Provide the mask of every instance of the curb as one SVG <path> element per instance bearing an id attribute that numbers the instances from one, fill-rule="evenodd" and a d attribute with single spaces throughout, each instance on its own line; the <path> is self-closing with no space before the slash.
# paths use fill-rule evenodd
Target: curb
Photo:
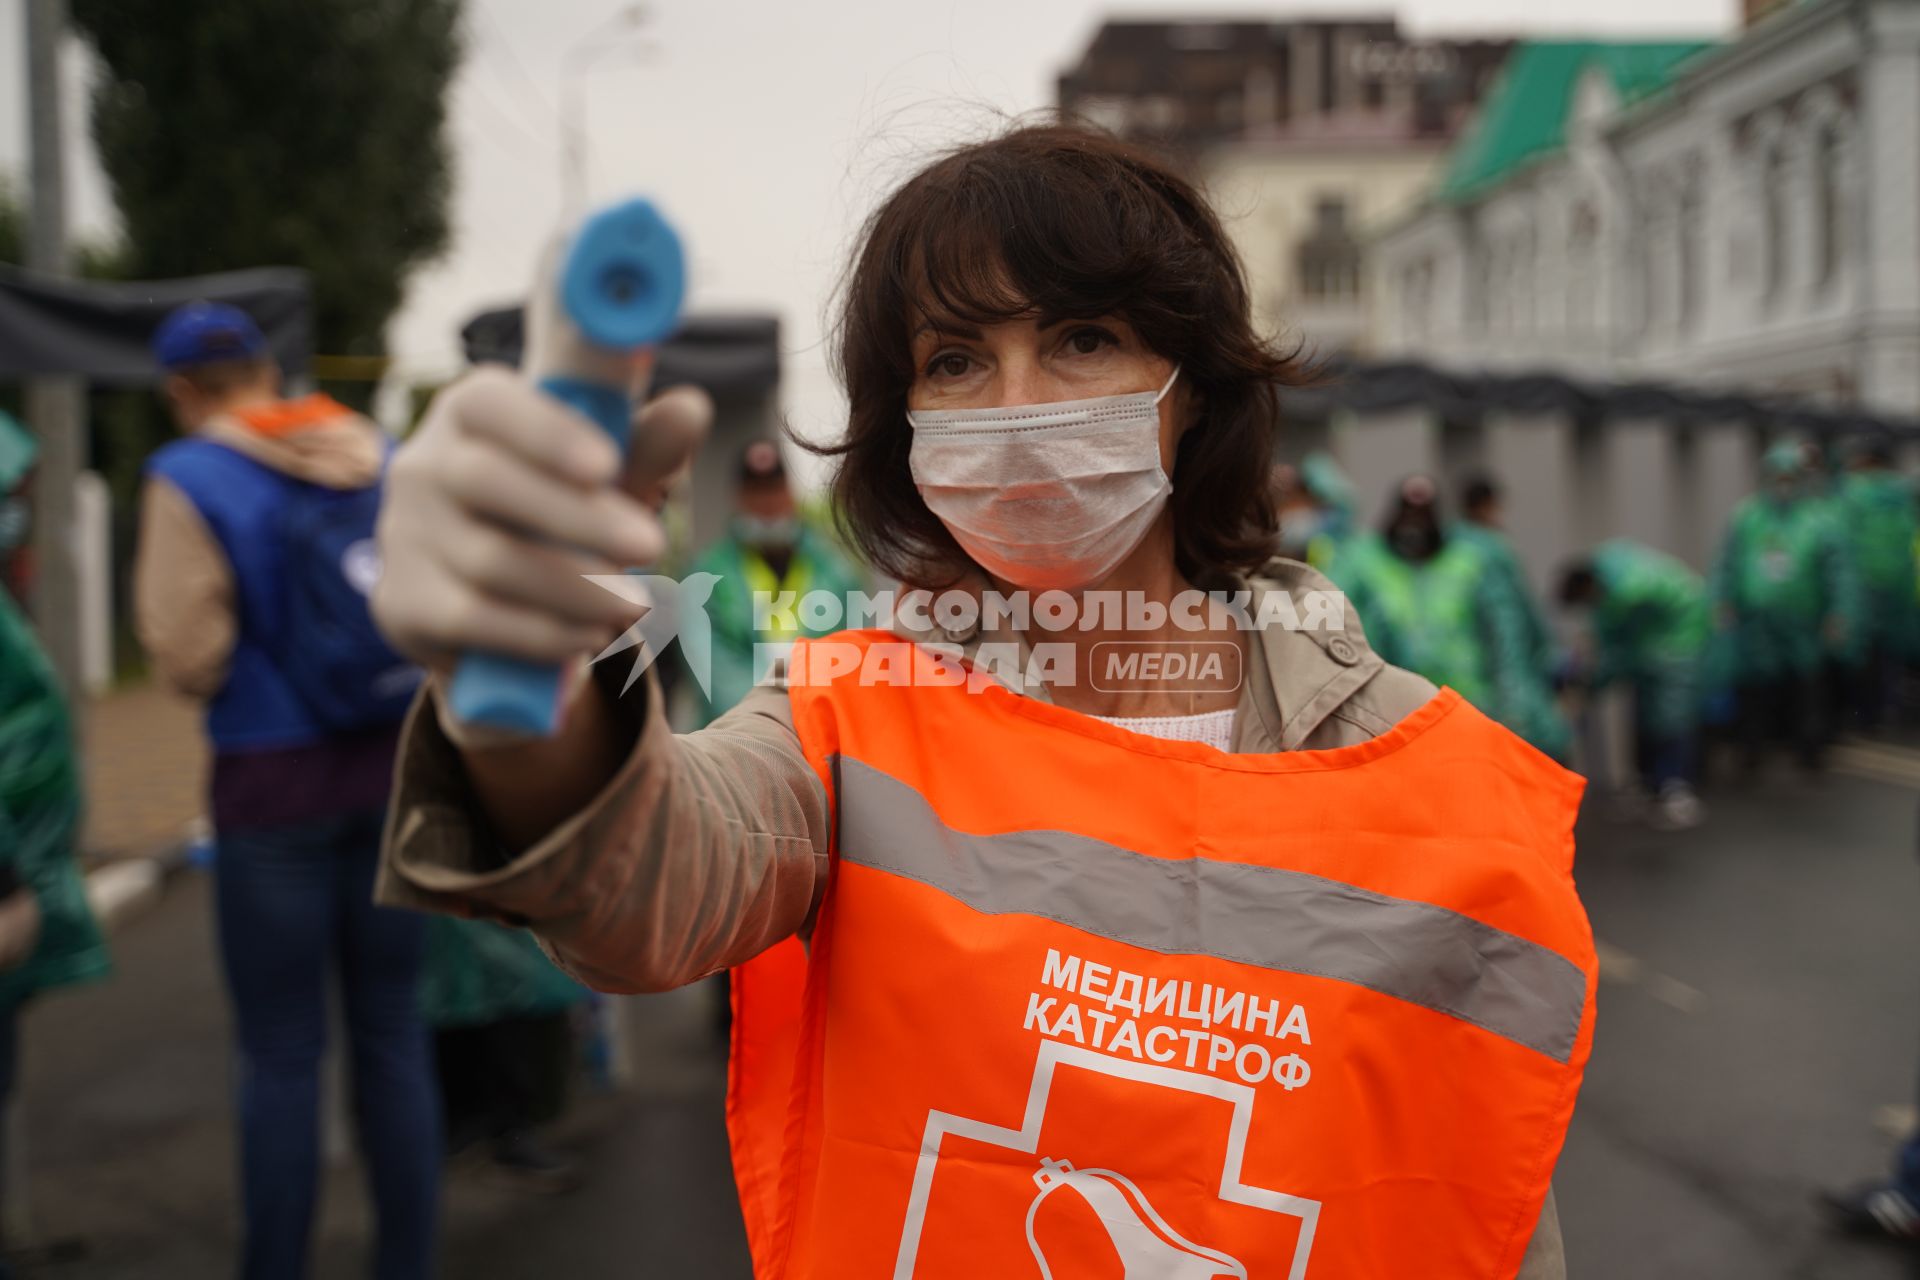
<path id="1" fill-rule="evenodd" d="M 180 837 L 148 853 L 116 857 L 97 865 L 85 875 L 87 900 L 103 932 L 114 933 L 158 905 L 169 882 L 191 863 L 191 852 L 201 835 L 191 828 Z"/>

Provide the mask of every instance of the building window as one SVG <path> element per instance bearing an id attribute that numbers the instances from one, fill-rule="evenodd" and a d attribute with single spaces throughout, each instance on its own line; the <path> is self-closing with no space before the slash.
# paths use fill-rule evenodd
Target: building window
<path id="1" fill-rule="evenodd" d="M 1777 301 L 1784 291 L 1789 265 L 1789 169 L 1783 144 L 1776 144 L 1769 152 L 1765 161 L 1762 196 L 1764 247 L 1764 297 L 1770 301 Z"/>
<path id="2" fill-rule="evenodd" d="M 1569 225 L 1566 283 L 1567 320 L 1569 331 L 1578 334 L 1588 332 L 1594 325 L 1598 287 L 1599 219 L 1591 203 L 1582 202 L 1574 208 Z"/>
<path id="3" fill-rule="evenodd" d="M 1347 202 L 1344 197 L 1327 195 L 1317 199 L 1314 230 L 1297 247 L 1297 268 L 1302 295 L 1309 300 L 1326 303 L 1353 303 L 1359 299 L 1361 280 L 1361 251 L 1348 222 Z"/>
<path id="4" fill-rule="evenodd" d="M 1534 239 L 1531 228 L 1524 228 L 1516 233 L 1513 246 L 1511 320 L 1514 329 L 1519 332 L 1531 331 L 1535 321 L 1535 254 Z"/>
<path id="5" fill-rule="evenodd" d="M 1510 325 L 1509 314 L 1510 293 L 1509 284 L 1509 258 L 1505 239 L 1490 235 L 1485 250 L 1484 273 L 1485 319 L 1488 332 L 1504 334 Z"/>
<path id="6" fill-rule="evenodd" d="M 1819 242 L 1818 249 L 1819 282 L 1824 286 L 1831 284 L 1840 274 L 1847 252 L 1847 202 L 1845 186 L 1847 180 L 1844 147 L 1838 126 L 1829 124 L 1820 129 L 1817 140 L 1817 162 Z"/>
<path id="7" fill-rule="evenodd" d="M 1405 271 L 1404 284 L 1406 299 L 1407 329 L 1415 344 L 1424 345 L 1433 327 L 1434 289 L 1435 268 L 1431 259 L 1423 259 L 1409 266 Z"/>
<path id="8" fill-rule="evenodd" d="M 1678 212 L 1677 250 L 1678 320 L 1681 329 L 1688 329 L 1695 323 L 1700 309 L 1701 261 L 1703 255 L 1701 197 L 1697 180 L 1690 179 L 1682 184 Z"/>

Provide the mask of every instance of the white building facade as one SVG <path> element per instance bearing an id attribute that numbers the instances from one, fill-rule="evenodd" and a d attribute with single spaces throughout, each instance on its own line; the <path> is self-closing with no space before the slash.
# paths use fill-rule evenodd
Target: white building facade
<path id="1" fill-rule="evenodd" d="M 1377 348 L 1379 319 L 1371 305 L 1365 246 L 1369 232 L 1405 216 L 1431 187 L 1445 161 L 1448 139 L 1421 139 L 1383 130 L 1373 133 L 1237 141 L 1210 149 L 1199 160 L 1200 176 L 1246 267 L 1256 323 L 1263 331 L 1301 337 L 1319 354 L 1366 354 Z"/>
<path id="2" fill-rule="evenodd" d="M 1920 419 L 1920 0 L 1804 0 L 1776 11 L 1732 42 L 1681 62 L 1665 90 L 1626 106 L 1601 70 L 1587 71 L 1577 85 L 1561 145 L 1461 198 L 1432 198 L 1372 244 L 1380 354 L 1457 369 L 1554 372 L 1605 381 L 1649 381 L 1786 396 Z"/>

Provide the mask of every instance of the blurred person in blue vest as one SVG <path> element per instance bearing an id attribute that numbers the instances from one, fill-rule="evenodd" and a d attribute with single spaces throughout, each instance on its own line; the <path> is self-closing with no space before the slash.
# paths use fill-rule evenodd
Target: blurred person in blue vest
<path id="1" fill-rule="evenodd" d="M 1587 656 L 1573 670 L 1576 684 L 1594 692 L 1616 683 L 1627 686 L 1633 698 L 1637 786 L 1632 792 L 1636 810 L 1657 827 L 1677 831 L 1699 825 L 1706 813 L 1694 790 L 1703 702 L 1702 665 L 1712 627 L 1703 579 L 1676 558 L 1625 538 L 1609 540 L 1565 568 L 1558 596 L 1563 606 L 1587 612 L 1592 634 Z"/>
<path id="2" fill-rule="evenodd" d="M 865 586 L 863 576 L 836 542 L 804 515 L 792 489 L 778 445 L 772 440 L 755 440 L 742 449 L 738 464 L 734 508 L 726 534 L 697 558 L 691 571 L 715 574 L 718 578 L 706 605 L 712 633 L 711 693 L 697 696 L 698 726 L 704 726 L 735 705 L 767 672 L 769 656 L 796 638 L 826 635 L 844 626 L 841 613 L 821 614 L 811 627 L 800 602 L 812 591 L 844 604 L 849 593 Z"/>
<path id="3" fill-rule="evenodd" d="M 1920 597 L 1916 597 L 1916 541 L 1920 539 L 1920 518 L 1912 480 L 1895 469 L 1892 440 L 1884 434 L 1855 442 L 1850 453 L 1849 469 L 1836 488 L 1835 503 L 1846 543 L 1861 581 L 1863 614 L 1852 662 L 1849 701 L 1855 724 L 1865 730 L 1877 729 L 1895 712 L 1900 674 L 1920 652 Z"/>
<path id="4" fill-rule="evenodd" d="M 441 1140 L 433 1061 L 416 997 L 425 937 L 422 917 L 372 905 L 372 888 L 399 722 L 420 678 L 373 630 L 365 599 L 380 571 L 373 535 L 388 444 L 375 425 L 323 395 L 282 399 L 279 368 L 253 320 L 232 306 L 194 302 L 168 315 L 152 339 L 166 401 L 185 436 L 157 450 L 146 466 L 134 587 L 137 628 L 158 672 L 177 689 L 204 702 L 213 754 L 209 800 L 216 837 L 216 922 L 239 1051 L 238 1098 L 246 1280 L 296 1280 L 306 1274 L 320 1160 L 320 1068 L 328 1026 L 328 987 L 337 986 L 346 1031 L 358 1133 L 379 1225 L 374 1271 L 379 1280 L 413 1280 L 433 1273 Z"/>
<path id="5" fill-rule="evenodd" d="M 7 1169 L 5 1125 L 16 1079 L 22 1015 L 38 995 L 55 988 L 100 978 L 109 968 L 106 948 L 92 913 L 74 856 L 81 824 L 82 792 L 68 710 L 51 665 L 7 591 L 0 590 L 0 1169 Z M 13 1273 L 0 1257 L 0 1279 Z"/>
<path id="6" fill-rule="evenodd" d="M 1859 624 L 1860 594 L 1854 564 L 1829 501 L 1811 496 L 1806 449 L 1799 443 L 1785 440 L 1770 447 L 1762 458 L 1762 488 L 1735 507 L 1709 580 L 1717 629 L 1733 634 L 1745 766 L 1750 774 L 1760 767 L 1766 742 L 1773 734 L 1790 738 L 1803 769 L 1818 770 L 1829 728 L 1828 663 L 1831 656 L 1846 649 Z"/>

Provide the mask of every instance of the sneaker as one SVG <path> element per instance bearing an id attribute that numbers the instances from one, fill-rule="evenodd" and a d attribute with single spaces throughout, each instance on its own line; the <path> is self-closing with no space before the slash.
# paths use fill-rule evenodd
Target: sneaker
<path id="1" fill-rule="evenodd" d="M 1836 1226 L 1848 1233 L 1906 1242 L 1920 1242 L 1920 1210 L 1905 1192 L 1890 1184 L 1876 1183 L 1845 1192 L 1825 1192 L 1820 1198 Z"/>
<path id="2" fill-rule="evenodd" d="M 544 1145 L 532 1134 L 524 1130 L 517 1130 L 497 1137 L 491 1145 L 491 1169 L 496 1177 L 519 1189 L 542 1195 L 558 1195 L 577 1190 L 582 1180 L 578 1168 L 573 1162 Z"/>
<path id="3" fill-rule="evenodd" d="M 1649 822 L 1657 829 L 1665 831 L 1678 831 L 1689 830 L 1699 826 L 1705 819 L 1705 808 L 1690 785 L 1683 781 L 1672 781 L 1663 786 L 1649 814 Z"/>

